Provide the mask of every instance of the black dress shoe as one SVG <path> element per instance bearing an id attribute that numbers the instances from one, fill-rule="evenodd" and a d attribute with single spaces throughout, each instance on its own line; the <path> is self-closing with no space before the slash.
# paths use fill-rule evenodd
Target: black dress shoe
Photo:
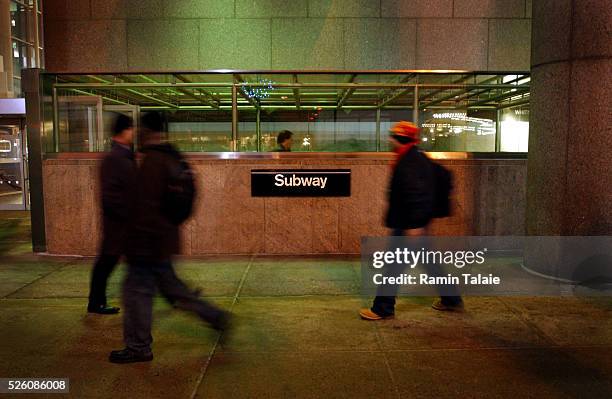
<path id="1" fill-rule="evenodd" d="M 230 313 L 228 312 L 222 312 L 218 317 L 211 325 L 215 330 L 220 331 L 225 331 L 231 329 L 232 323 L 232 317 Z"/>
<path id="2" fill-rule="evenodd" d="M 109 361 L 113 363 L 119 363 L 121 364 L 139 362 L 147 362 L 153 360 L 153 355 L 151 352 L 147 353 L 140 353 L 127 348 L 110 352 Z"/>
<path id="3" fill-rule="evenodd" d="M 229 312 L 223 312 L 219 317 L 212 325 L 213 328 L 221 333 L 219 337 L 218 343 L 223 347 L 227 346 L 231 343 L 232 339 L 233 328 L 232 317 Z"/>
<path id="4" fill-rule="evenodd" d="M 120 309 L 119 307 L 114 307 L 103 305 L 95 306 L 89 305 L 87 309 L 88 313 L 93 313 L 106 315 L 119 313 Z"/>

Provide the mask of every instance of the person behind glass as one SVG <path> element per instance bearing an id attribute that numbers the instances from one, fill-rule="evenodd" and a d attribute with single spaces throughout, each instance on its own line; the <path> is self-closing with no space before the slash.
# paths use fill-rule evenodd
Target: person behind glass
<path id="1" fill-rule="evenodd" d="M 392 165 L 392 175 L 388 195 L 388 208 L 386 218 L 386 226 L 391 229 L 391 236 L 426 236 L 428 226 L 433 216 L 435 177 L 431 162 L 420 151 L 418 147 L 420 129 L 410 122 L 402 121 L 395 124 L 390 130 L 390 135 L 389 139 L 396 155 Z M 388 296 L 389 287 L 384 289 L 387 296 L 377 295 L 370 309 L 363 309 L 359 312 L 362 319 L 369 320 L 378 320 L 394 317 L 396 296 Z M 463 307 L 463 302 L 455 286 L 444 286 L 441 290 L 443 296 L 431 306 L 437 310 L 452 310 L 461 311 Z M 424 265 L 429 275 L 442 275 L 438 265 Z M 390 273 L 397 274 L 401 273 L 398 267 Z M 390 288 L 397 291 L 397 284 Z"/>
<path id="2" fill-rule="evenodd" d="M 139 136 L 142 146 L 143 160 L 137 175 L 133 222 L 130 226 L 127 251 L 128 271 L 123 287 L 124 318 L 123 322 L 125 349 L 112 351 L 108 359 L 114 363 L 127 363 L 149 361 L 153 359 L 151 348 L 152 302 L 157 289 L 171 303 L 177 308 L 192 312 L 211 325 L 215 330 L 226 331 L 229 327 L 230 314 L 200 299 L 197 293 L 189 289 L 176 275 L 172 263 L 172 257 L 180 251 L 179 226 L 172 222 L 164 211 L 164 199 L 169 187 L 171 173 L 180 168 L 181 155 L 172 145 L 162 140 L 164 122 L 161 114 L 153 111 L 144 115 L 141 120 L 141 131 Z"/>
<path id="3" fill-rule="evenodd" d="M 278 147 L 276 151 L 279 152 L 290 152 L 291 150 L 293 133 L 288 130 L 284 130 L 279 133 L 277 137 L 277 141 Z"/>
<path id="4" fill-rule="evenodd" d="M 112 136 L 111 151 L 103 159 L 100 171 L 102 222 L 102 241 L 99 254 L 93 268 L 91 278 L 89 300 L 87 309 L 89 313 L 106 314 L 117 314 L 121 308 L 107 306 L 106 291 L 108 278 L 119 261 L 121 255 L 125 253 L 124 244 L 126 240 L 131 204 L 133 198 L 132 189 L 135 181 L 136 169 L 132 147 L 134 132 L 132 118 L 121 114 L 115 118 Z"/>

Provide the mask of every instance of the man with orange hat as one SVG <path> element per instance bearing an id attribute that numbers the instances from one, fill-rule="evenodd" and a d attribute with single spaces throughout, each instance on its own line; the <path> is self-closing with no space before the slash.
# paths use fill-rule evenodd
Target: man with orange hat
<path id="1" fill-rule="evenodd" d="M 427 235 L 427 227 L 434 215 L 434 203 L 436 182 L 432 163 L 418 148 L 420 129 L 411 122 L 400 121 L 391 128 L 389 138 L 396 156 L 391 166 L 393 170 L 388 195 L 389 204 L 386 219 L 386 226 L 391 229 L 391 236 L 422 236 Z M 373 306 L 369 309 L 362 309 L 359 316 L 366 320 L 379 320 L 394 317 L 396 297 L 379 295 L 374 299 Z M 443 296 L 432 305 L 435 310 L 463 310 L 463 302 L 458 294 L 451 296 Z M 456 293 L 452 286 L 450 292 Z M 449 293 L 448 286 L 445 292 Z M 432 270 L 435 275 L 439 273 Z"/>

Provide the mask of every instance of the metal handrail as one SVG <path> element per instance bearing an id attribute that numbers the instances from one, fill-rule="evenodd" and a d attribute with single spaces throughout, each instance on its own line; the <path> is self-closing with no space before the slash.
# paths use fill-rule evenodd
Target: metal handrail
<path id="1" fill-rule="evenodd" d="M 238 160 L 242 159 L 251 160 L 261 160 L 274 159 L 287 160 L 318 159 L 351 159 L 392 160 L 395 154 L 387 151 L 375 152 L 370 151 L 366 152 L 228 152 L 186 152 L 181 153 L 188 158 L 194 159 L 211 160 Z M 424 152 L 427 156 L 433 159 L 444 160 L 527 160 L 527 153 L 517 152 L 435 152 Z M 105 152 L 64 152 L 62 153 L 45 153 L 45 159 L 69 160 L 94 160 L 104 158 Z"/>

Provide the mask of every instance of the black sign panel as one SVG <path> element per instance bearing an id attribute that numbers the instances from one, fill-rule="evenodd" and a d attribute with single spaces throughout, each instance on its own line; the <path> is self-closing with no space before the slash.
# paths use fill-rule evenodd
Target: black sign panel
<path id="1" fill-rule="evenodd" d="M 350 196 L 351 170 L 347 169 L 328 169 L 324 170 L 318 169 L 282 170 L 264 169 L 266 170 L 251 170 L 251 192 L 254 197 L 344 197 Z"/>

